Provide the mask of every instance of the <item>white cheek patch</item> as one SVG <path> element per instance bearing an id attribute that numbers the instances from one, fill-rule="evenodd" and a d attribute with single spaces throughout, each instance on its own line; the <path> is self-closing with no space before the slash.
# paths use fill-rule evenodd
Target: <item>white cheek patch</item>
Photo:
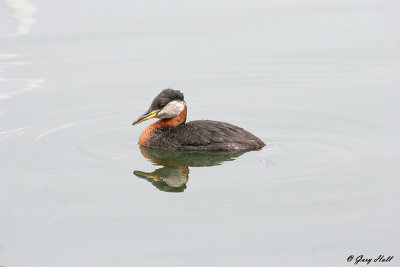
<path id="1" fill-rule="evenodd" d="M 185 103 L 184 101 L 174 100 L 169 103 L 160 111 L 156 117 L 160 119 L 167 119 L 172 118 L 177 116 L 183 111 L 185 107 Z"/>

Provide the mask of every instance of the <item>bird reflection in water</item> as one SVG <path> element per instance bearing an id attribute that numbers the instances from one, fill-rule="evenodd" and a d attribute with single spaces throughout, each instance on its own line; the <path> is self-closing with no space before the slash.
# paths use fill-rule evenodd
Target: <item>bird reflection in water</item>
<path id="1" fill-rule="evenodd" d="M 189 167 L 206 167 L 220 165 L 224 162 L 234 160 L 245 152 L 221 152 L 217 153 L 205 152 L 175 151 L 140 146 L 140 148 L 142 155 L 151 161 L 154 165 L 163 166 L 163 167 L 157 169 L 150 173 L 136 170 L 133 172 L 137 177 L 145 179 L 150 182 L 161 191 L 170 192 L 183 192 L 186 188 L 186 184 L 189 177 Z"/>

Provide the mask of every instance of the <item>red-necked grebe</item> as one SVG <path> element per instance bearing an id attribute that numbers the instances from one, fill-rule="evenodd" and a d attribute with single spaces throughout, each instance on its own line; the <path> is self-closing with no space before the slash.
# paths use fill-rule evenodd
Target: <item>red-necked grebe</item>
<path id="1" fill-rule="evenodd" d="M 264 142 L 249 132 L 241 128 L 231 124 L 223 122 L 207 120 L 197 120 L 186 123 L 187 109 L 183 94 L 179 90 L 165 89 L 152 102 L 149 109 L 132 124 L 132 126 L 152 118 L 158 118 L 160 120 L 148 126 L 141 135 L 138 143 L 146 147 L 171 149 L 174 150 L 199 151 L 241 151 L 258 150 L 265 146 Z"/>

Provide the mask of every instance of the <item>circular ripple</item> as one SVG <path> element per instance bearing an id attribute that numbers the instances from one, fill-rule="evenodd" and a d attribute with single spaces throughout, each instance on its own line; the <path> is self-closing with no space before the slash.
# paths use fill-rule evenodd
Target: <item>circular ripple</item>
<path id="1" fill-rule="evenodd" d="M 319 174 L 337 171 L 350 165 L 355 165 L 365 157 L 366 149 L 370 146 L 379 145 L 378 135 L 375 135 L 373 129 L 379 128 L 376 124 L 371 122 L 371 120 L 357 116 L 350 117 L 348 113 L 346 116 L 335 115 L 327 113 L 313 112 L 303 110 L 294 112 L 282 111 L 274 118 L 280 118 L 279 122 L 275 121 L 267 122 L 268 126 L 262 129 L 262 132 L 269 133 L 265 140 L 268 145 L 262 152 L 261 159 L 267 169 L 280 177 L 294 177 L 308 175 Z M 292 120 L 294 115 L 297 120 Z"/>
<path id="2" fill-rule="evenodd" d="M 337 170 L 350 164 L 355 164 L 357 160 L 361 160 L 365 152 L 365 148 L 372 144 L 376 143 L 376 136 L 373 129 L 379 128 L 371 119 L 349 114 L 343 116 L 339 113 L 334 114 L 320 111 L 271 109 L 265 112 L 273 115 L 261 124 L 257 123 L 247 126 L 241 123 L 243 127 L 252 131 L 261 137 L 267 145 L 259 154 L 269 172 L 281 177 L 293 177 L 301 175 L 309 175 Z M 110 115 L 94 116 L 85 120 L 68 122 L 48 129 L 39 134 L 35 139 L 40 142 L 55 145 L 59 151 L 65 151 L 64 157 L 73 157 L 81 160 L 104 161 L 122 161 L 127 160 L 131 162 L 142 157 L 138 148 L 137 141 L 141 132 L 146 125 L 133 127 L 129 124 L 132 118 L 131 112 L 121 112 Z M 237 121 L 247 122 L 245 118 L 236 118 Z"/>

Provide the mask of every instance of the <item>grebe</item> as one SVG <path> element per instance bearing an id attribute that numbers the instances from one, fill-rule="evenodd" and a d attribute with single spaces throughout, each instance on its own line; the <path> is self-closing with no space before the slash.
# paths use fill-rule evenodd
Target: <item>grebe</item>
<path id="1" fill-rule="evenodd" d="M 135 125 L 152 118 L 158 118 L 160 120 L 148 126 L 142 133 L 139 139 L 139 144 L 146 147 L 190 151 L 243 151 L 258 150 L 265 146 L 264 142 L 249 132 L 241 128 L 228 123 L 208 120 L 197 120 L 186 123 L 187 109 L 183 94 L 178 90 L 168 89 L 164 89 L 159 95 L 155 97 L 147 111 L 135 121 L 131 125 Z"/>

